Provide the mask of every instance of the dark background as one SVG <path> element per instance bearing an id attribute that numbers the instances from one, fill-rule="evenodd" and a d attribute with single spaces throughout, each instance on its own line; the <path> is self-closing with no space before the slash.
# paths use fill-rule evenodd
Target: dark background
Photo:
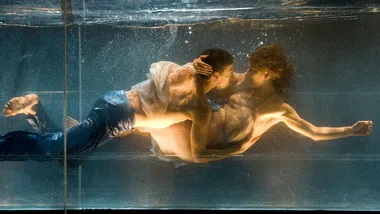
<path id="1" fill-rule="evenodd" d="M 368 137 L 354 137 L 317 143 L 292 131 L 282 124 L 272 127 L 245 155 L 211 163 L 197 165 L 191 164 L 176 168 L 172 164 L 151 156 L 149 136 L 134 135 L 112 141 L 97 150 L 83 165 L 80 172 L 76 169 L 68 169 L 68 204 L 71 209 L 82 208 L 116 209 L 129 208 L 181 208 L 320 209 L 366 210 L 379 209 L 380 188 L 378 167 L 380 162 L 379 133 L 378 129 L 380 98 L 379 73 L 380 45 L 380 15 L 370 14 L 351 19 L 267 20 L 228 20 L 190 25 L 171 25 L 163 27 L 143 28 L 103 25 L 81 26 L 81 39 L 79 45 L 78 26 L 69 26 L 67 47 L 68 55 L 68 114 L 77 119 L 86 115 L 96 98 L 111 90 L 127 89 L 146 78 L 151 63 L 165 59 L 181 64 L 191 61 L 204 49 L 214 47 L 226 49 L 236 57 L 235 71 L 244 72 L 247 67 L 247 58 L 258 46 L 276 43 L 282 44 L 287 54 L 294 63 L 296 73 L 287 102 L 293 106 L 303 118 L 318 126 L 349 126 L 360 120 L 374 120 L 373 134 Z M 1 26 L 0 31 L 0 102 L 4 104 L 12 97 L 32 93 L 38 93 L 48 112 L 57 123 L 62 123 L 63 109 L 63 28 L 53 27 L 34 28 Z M 0 209 L 63 209 L 63 166 L 57 162 L 0 162 Z M 31 130 L 23 114 L 13 118 L 0 117 L 0 134 L 15 130 Z M 83 71 L 79 80 L 79 62 Z M 79 60 L 79 47 L 81 47 L 81 60 Z"/>

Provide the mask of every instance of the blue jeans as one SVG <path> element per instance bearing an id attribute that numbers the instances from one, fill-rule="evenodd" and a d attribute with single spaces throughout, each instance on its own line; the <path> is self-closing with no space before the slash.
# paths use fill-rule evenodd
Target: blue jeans
<path id="1" fill-rule="evenodd" d="M 133 129 L 135 120 L 133 111 L 128 100 L 125 95 L 125 91 L 112 91 L 97 99 L 86 119 L 76 126 L 67 129 L 67 162 L 69 167 L 77 167 L 82 163 L 88 154 L 98 147 L 104 144 L 120 133 L 129 129 Z M 28 121 L 33 125 L 36 132 L 20 131 L 14 131 L 0 136 L 0 161 L 23 161 L 27 160 L 46 161 L 57 160 L 61 162 L 63 161 L 64 138 L 62 129 L 55 125 L 45 112 L 41 110 L 44 106 L 40 103 L 35 106 L 37 114 L 32 116 L 28 116 Z"/>

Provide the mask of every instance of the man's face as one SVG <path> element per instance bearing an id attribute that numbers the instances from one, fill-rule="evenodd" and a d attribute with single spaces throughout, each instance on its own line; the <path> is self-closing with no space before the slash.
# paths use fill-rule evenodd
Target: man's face
<path id="1" fill-rule="evenodd" d="M 205 89 L 207 91 L 213 88 L 224 88 L 228 86 L 229 81 L 232 71 L 232 64 L 228 64 L 230 65 L 225 66 L 221 71 L 213 73 L 207 81 Z"/>
<path id="2" fill-rule="evenodd" d="M 226 66 L 225 66 L 221 72 L 219 72 L 217 78 L 218 76 L 216 83 L 217 81 L 217 87 L 219 87 L 223 88 L 227 86 L 229 82 L 230 77 L 232 72 L 232 68 L 233 66 L 234 65 L 230 64 Z"/>
<path id="3" fill-rule="evenodd" d="M 266 69 L 260 69 L 254 68 L 254 67 L 250 65 L 248 71 L 246 72 L 252 76 L 250 77 L 252 86 L 257 87 L 263 86 L 262 85 L 266 82 L 264 81 L 268 81 L 269 77 L 268 76 L 268 70 Z"/>

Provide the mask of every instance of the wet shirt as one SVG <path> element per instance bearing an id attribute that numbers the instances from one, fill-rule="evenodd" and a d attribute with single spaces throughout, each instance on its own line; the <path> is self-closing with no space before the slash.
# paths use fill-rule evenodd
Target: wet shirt
<path id="1" fill-rule="evenodd" d="M 166 61 L 159 61 L 161 62 L 153 63 L 150 67 L 150 72 L 146 75 L 148 79 L 138 84 L 134 85 L 131 89 L 137 92 L 141 101 L 142 107 L 143 110 L 148 117 L 158 117 L 166 112 L 169 105 L 169 99 L 170 97 L 168 85 L 166 84 L 169 74 L 173 71 L 177 69 L 193 69 L 191 63 L 188 63 L 182 66 L 172 62 Z"/>

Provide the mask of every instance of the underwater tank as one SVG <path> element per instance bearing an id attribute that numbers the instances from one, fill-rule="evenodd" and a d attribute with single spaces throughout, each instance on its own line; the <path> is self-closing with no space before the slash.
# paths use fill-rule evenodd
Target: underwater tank
<path id="1" fill-rule="evenodd" d="M 64 119 L 67 115 L 80 122 L 84 119 L 97 98 L 110 91 L 128 89 L 147 78 L 151 64 L 160 61 L 170 61 L 182 65 L 193 61 L 206 48 L 220 48 L 228 51 L 236 58 L 232 69 L 239 74 L 248 69 L 248 59 L 252 52 L 265 45 L 280 44 L 294 66 L 295 74 L 285 101 L 293 107 L 301 117 L 319 127 L 331 127 L 352 126 L 356 121 L 371 120 L 374 126 L 370 136 L 357 136 L 317 142 L 294 131 L 281 122 L 272 127 L 243 154 L 213 162 L 198 164 L 163 160 L 152 152 L 155 146 L 150 135 L 145 133 L 134 133 L 122 138 L 115 138 L 92 152 L 79 167 L 71 167 L 58 161 L 0 161 L 0 210 L 11 210 L 150 209 L 326 210 L 379 210 L 380 188 L 380 136 L 377 127 L 380 116 L 380 12 L 380 3 L 376 1 L 252 0 L 229 1 L 172 0 L 152 1 L 111 0 L 105 1 L 83 0 L 59 0 L 15 1 L 1 0 L 0 5 L 0 106 L 6 105 L 11 98 L 35 93 L 43 103 L 47 114 L 61 127 L 68 124 Z M 11 117 L 0 116 L 0 133 L 5 134 L 17 130 L 35 132 L 24 113 Z"/>

